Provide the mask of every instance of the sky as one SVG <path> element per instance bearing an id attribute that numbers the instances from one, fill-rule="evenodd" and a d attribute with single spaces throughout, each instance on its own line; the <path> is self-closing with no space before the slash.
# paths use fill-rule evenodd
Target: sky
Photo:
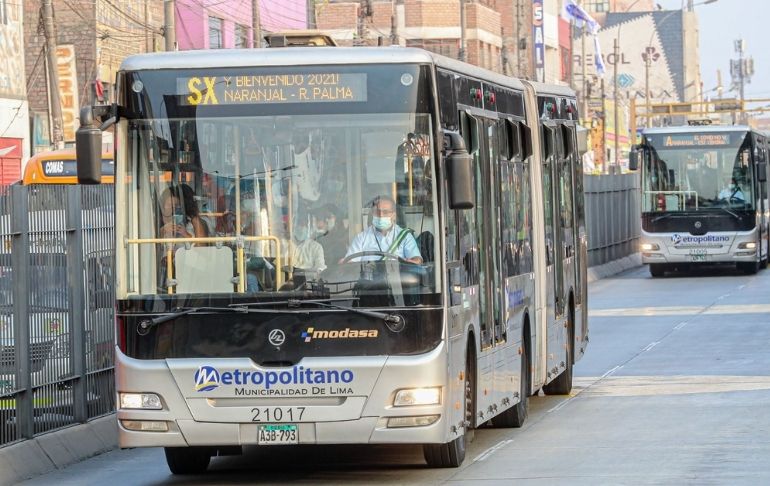
<path id="1" fill-rule="evenodd" d="M 746 54 L 754 59 L 755 74 L 745 89 L 745 98 L 770 98 L 770 51 L 767 47 L 768 30 L 770 30 L 770 0 L 718 0 L 714 4 L 697 5 L 704 0 L 696 0 L 696 10 L 699 18 L 701 70 L 705 93 L 717 86 L 717 70 L 722 71 L 723 97 L 737 96 L 737 93 L 730 93 L 731 80 L 730 73 L 730 59 L 737 58 L 737 54 L 734 49 L 734 40 L 742 38 L 746 41 Z M 678 9 L 682 7 L 683 0 L 655 0 L 665 9 Z"/>

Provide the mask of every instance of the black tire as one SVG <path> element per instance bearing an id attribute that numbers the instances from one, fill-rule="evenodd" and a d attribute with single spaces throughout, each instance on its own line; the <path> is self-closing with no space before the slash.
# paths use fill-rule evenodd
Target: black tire
<path id="1" fill-rule="evenodd" d="M 209 465 L 211 457 L 211 453 L 210 449 L 201 447 L 164 447 L 165 455 L 168 467 L 173 474 L 184 475 L 200 474 L 205 472 Z"/>
<path id="2" fill-rule="evenodd" d="M 650 264 L 649 267 L 650 273 L 653 278 L 659 278 L 664 276 L 667 269 L 667 266 L 664 264 Z"/>
<path id="3" fill-rule="evenodd" d="M 742 272 L 748 275 L 754 275 L 759 271 L 760 267 L 760 261 L 755 261 L 753 262 L 741 262 L 737 264 L 737 269 Z"/>
<path id="4" fill-rule="evenodd" d="M 565 369 L 553 380 L 544 386 L 543 390 L 546 395 L 566 395 L 570 393 L 572 388 L 573 374 L 574 338 L 574 326 L 573 311 L 570 310 L 567 326 L 568 342 L 567 342 L 565 359 L 566 365 Z"/>
<path id="5" fill-rule="evenodd" d="M 441 444 L 423 444 L 423 451 L 426 462 L 429 467 L 442 468 L 459 467 L 465 459 L 467 446 L 473 439 L 474 434 L 473 425 L 475 410 L 475 353 L 469 348 L 466 358 L 465 373 L 465 419 L 466 425 L 463 435 L 447 443 Z"/>
<path id="6" fill-rule="evenodd" d="M 495 427 L 508 428 L 513 427 L 517 428 L 522 427 L 528 415 L 528 407 L 530 380 L 528 349 L 528 344 L 522 339 L 521 373 L 520 380 L 520 392 L 519 390 L 520 401 L 512 407 L 507 409 L 503 412 L 492 419 L 492 425 Z"/>

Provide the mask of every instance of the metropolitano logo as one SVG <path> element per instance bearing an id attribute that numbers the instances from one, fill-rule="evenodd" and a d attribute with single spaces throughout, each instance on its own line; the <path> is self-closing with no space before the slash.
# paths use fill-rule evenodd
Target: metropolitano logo
<path id="1" fill-rule="evenodd" d="M 201 366 L 195 374 L 194 376 L 195 384 L 195 391 L 201 392 L 212 391 L 220 386 L 220 374 L 214 367 L 208 366 Z"/>

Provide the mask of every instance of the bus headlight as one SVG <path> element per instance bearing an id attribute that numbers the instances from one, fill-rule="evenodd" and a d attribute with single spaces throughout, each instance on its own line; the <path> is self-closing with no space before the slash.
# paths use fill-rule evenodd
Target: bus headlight
<path id="1" fill-rule="evenodd" d="M 659 245 L 654 243 L 642 243 L 641 246 L 641 250 L 644 251 L 656 251 L 660 249 Z"/>
<path id="2" fill-rule="evenodd" d="M 394 399 L 393 405 L 397 407 L 402 406 L 427 405 L 436 405 L 440 403 L 441 387 L 431 387 L 429 388 L 423 388 L 403 389 L 398 391 Z"/>
<path id="3" fill-rule="evenodd" d="M 119 396 L 120 409 L 139 409 L 158 410 L 162 409 L 162 405 L 160 397 L 156 394 L 152 393 L 120 393 Z"/>
<path id="4" fill-rule="evenodd" d="M 756 246 L 756 242 L 743 242 L 738 244 L 738 248 L 740 249 L 744 249 L 755 250 L 757 245 Z"/>

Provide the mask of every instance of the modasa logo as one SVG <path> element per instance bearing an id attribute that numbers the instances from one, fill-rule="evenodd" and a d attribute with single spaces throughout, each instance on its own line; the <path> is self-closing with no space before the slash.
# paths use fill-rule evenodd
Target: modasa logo
<path id="1" fill-rule="evenodd" d="M 290 369 L 264 371 L 251 369 L 247 370 L 235 369 L 231 371 L 224 371 L 220 373 L 217 369 L 211 366 L 201 366 L 194 376 L 195 390 L 199 392 L 211 391 L 222 385 L 246 386 L 251 385 L 269 390 L 275 385 L 319 385 L 350 384 L 354 379 L 354 372 L 348 369 L 315 370 L 301 366 L 294 366 Z"/>
<path id="2" fill-rule="evenodd" d="M 318 330 L 310 326 L 307 330 L 302 332 L 301 335 L 305 342 L 310 342 L 315 339 L 345 339 L 368 338 L 378 338 L 378 330 L 374 329 L 365 329 L 361 330 L 346 328 L 342 330 Z"/>
<path id="3" fill-rule="evenodd" d="M 195 374 L 194 378 L 195 382 L 195 390 L 199 392 L 204 392 L 216 389 L 220 384 L 220 374 L 216 369 L 210 366 L 201 366 Z"/>

